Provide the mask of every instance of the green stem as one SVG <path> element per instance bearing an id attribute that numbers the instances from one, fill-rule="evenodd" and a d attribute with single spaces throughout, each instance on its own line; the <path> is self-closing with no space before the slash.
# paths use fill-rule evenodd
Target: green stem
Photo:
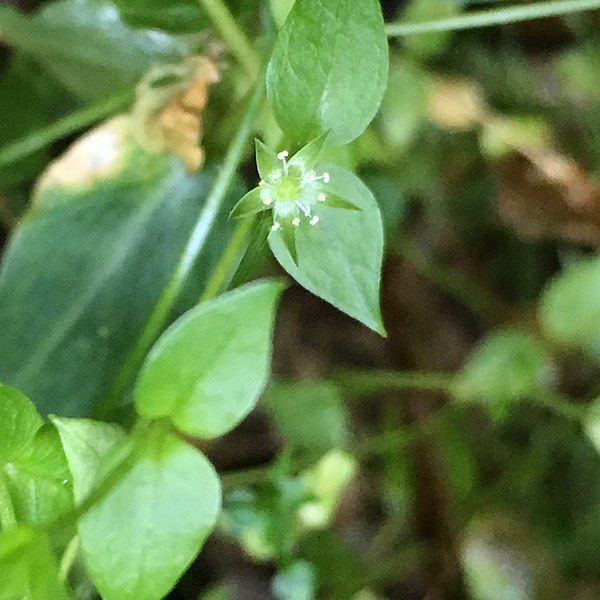
<path id="1" fill-rule="evenodd" d="M 340 372 L 333 376 L 332 380 L 343 387 L 349 392 L 355 394 L 365 394 L 396 390 L 403 390 L 437 392 L 446 393 L 451 395 L 455 379 L 453 375 L 440 373 L 402 372 L 371 370 L 365 371 L 356 371 Z"/>
<path id="2" fill-rule="evenodd" d="M 67 581 L 69 573 L 78 553 L 79 547 L 79 539 L 76 534 L 69 542 L 60 560 L 59 573 L 60 580 L 63 582 Z"/>
<path id="3" fill-rule="evenodd" d="M 249 238 L 252 231 L 256 224 L 256 219 L 251 217 L 242 219 L 238 222 L 225 250 L 221 256 L 212 274 L 200 299 L 200 302 L 214 298 L 224 291 L 227 284 L 231 279 Z"/>
<path id="4" fill-rule="evenodd" d="M 14 527 L 17 523 L 16 517 L 13 504 L 5 480 L 4 475 L 0 472 L 0 527 L 4 530 Z"/>
<path id="5" fill-rule="evenodd" d="M 413 23 L 388 24 L 385 31 L 389 37 L 396 37 L 434 32 L 460 30 L 498 25 L 543 18 L 596 9 L 600 8 L 600 0 L 559 0 L 548 2 L 541 2 L 492 10 L 469 13 L 444 19 Z"/>
<path id="6" fill-rule="evenodd" d="M 0 149 L 0 168 L 5 167 L 33 153 L 46 147 L 52 143 L 105 118 L 126 107 L 132 100 L 132 93 L 128 92 L 74 112 L 67 116 L 44 128 L 36 131 Z"/>
<path id="7" fill-rule="evenodd" d="M 223 1 L 224 0 L 199 0 L 200 4 L 208 14 L 217 30 L 220 34 L 223 41 L 231 53 L 235 57 L 251 78 L 254 81 L 260 68 L 260 60 L 243 31 L 239 27 L 236 21 Z"/>
<path id="8" fill-rule="evenodd" d="M 254 127 L 255 120 L 261 106 L 264 92 L 264 82 L 261 76 L 256 85 L 240 127 L 229 148 L 223 165 L 175 268 L 131 353 L 125 361 L 110 390 L 98 408 L 98 416 L 105 417 L 115 405 L 137 372 L 145 356 L 167 322 L 174 304 L 207 240 L 236 174 Z"/>

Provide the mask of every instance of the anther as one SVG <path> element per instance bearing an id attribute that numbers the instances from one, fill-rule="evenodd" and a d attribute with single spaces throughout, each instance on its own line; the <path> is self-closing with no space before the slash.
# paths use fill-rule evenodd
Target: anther
<path id="1" fill-rule="evenodd" d="M 282 151 L 277 154 L 277 158 L 280 160 L 284 160 L 289 156 L 289 152 L 287 150 L 283 150 L 285 151 Z"/>
<path id="2" fill-rule="evenodd" d="M 292 220 L 292 225 L 296 227 L 299 227 L 300 223 L 300 218 L 296 217 L 293 219 Z"/>
<path id="3" fill-rule="evenodd" d="M 274 199 L 266 197 L 268 198 L 264 198 L 262 201 L 264 205 L 269 206 L 273 204 L 273 200 Z"/>
<path id="4" fill-rule="evenodd" d="M 312 217 L 312 218 L 309 222 L 310 225 L 312 226 L 316 225 L 319 221 L 320 220 L 318 216 L 316 215 Z"/>
<path id="5" fill-rule="evenodd" d="M 326 200 L 326 195 L 323 193 L 319 193 L 317 198 L 319 202 L 325 202 Z"/>
<path id="6" fill-rule="evenodd" d="M 276 231 L 280 229 L 281 227 L 280 223 L 278 222 L 274 222 L 271 228 L 272 231 Z"/>
<path id="7" fill-rule="evenodd" d="M 328 184 L 330 181 L 330 174 L 326 172 L 327 173 L 324 173 L 322 177 L 325 184 Z"/>

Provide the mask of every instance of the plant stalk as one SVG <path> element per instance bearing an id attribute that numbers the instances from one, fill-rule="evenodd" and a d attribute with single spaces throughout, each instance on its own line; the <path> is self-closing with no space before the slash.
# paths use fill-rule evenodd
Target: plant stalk
<path id="1" fill-rule="evenodd" d="M 230 188 L 254 128 L 254 124 L 262 102 L 264 91 L 264 80 L 259 77 L 240 126 L 229 148 L 223 165 L 175 268 L 132 351 L 124 363 L 111 388 L 99 407 L 97 416 L 104 417 L 112 410 L 140 367 L 147 353 L 167 322 L 171 311 L 198 257 L 204 248 L 220 210 Z"/>
<path id="2" fill-rule="evenodd" d="M 245 34 L 240 28 L 223 0 L 199 0 L 200 5 L 208 14 L 226 46 L 254 82 L 260 69 L 260 60 Z"/>
<path id="3" fill-rule="evenodd" d="M 401 37 L 411 35 L 435 32 L 452 31 L 486 27 L 562 15 L 584 11 L 592 10 L 600 8 L 600 0 L 557 0 L 549 2 L 541 2 L 492 10 L 469 13 L 444 19 L 413 23 L 405 22 L 386 25 L 386 32 L 389 37 Z"/>

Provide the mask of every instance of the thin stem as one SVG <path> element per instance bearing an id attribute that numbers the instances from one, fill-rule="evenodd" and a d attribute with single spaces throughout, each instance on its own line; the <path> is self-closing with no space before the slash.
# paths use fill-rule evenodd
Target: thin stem
<path id="1" fill-rule="evenodd" d="M 60 560 L 59 573 L 60 580 L 63 582 L 67 581 L 69 573 L 78 553 L 79 547 L 79 539 L 76 534 L 69 542 Z"/>
<path id="2" fill-rule="evenodd" d="M 231 279 L 250 236 L 256 224 L 256 219 L 252 217 L 242 219 L 238 222 L 234 231 L 210 278 L 202 295 L 199 301 L 204 301 L 216 297 L 224 290 Z"/>
<path id="3" fill-rule="evenodd" d="M 0 168 L 5 167 L 39 150 L 64 137 L 103 119 L 126 107 L 132 100 L 131 91 L 74 112 L 50 125 L 34 132 L 0 149 Z"/>
<path id="4" fill-rule="evenodd" d="M 241 124 L 228 150 L 224 163 L 173 272 L 131 353 L 125 361 L 110 390 L 99 407 L 98 414 L 102 418 L 110 412 L 137 372 L 145 356 L 167 322 L 170 312 L 198 257 L 204 248 L 213 226 L 233 181 L 254 127 L 255 120 L 260 108 L 264 92 L 264 82 L 261 76 L 258 80 Z"/>
<path id="5" fill-rule="evenodd" d="M 451 395 L 454 383 L 454 376 L 449 374 L 437 373 L 409 372 L 400 372 L 376 370 L 366 371 L 348 371 L 340 372 L 333 376 L 333 382 L 345 388 L 349 392 L 355 394 L 376 393 L 384 391 L 400 390 L 423 391 L 447 393 Z"/>
<path id="6" fill-rule="evenodd" d="M 13 504 L 8 490 L 4 476 L 0 472 L 0 525 L 3 531 L 15 526 L 17 522 Z"/>
<path id="7" fill-rule="evenodd" d="M 223 41 L 231 53 L 235 57 L 251 78 L 254 81 L 260 68 L 260 60 L 245 34 L 240 28 L 228 8 L 222 0 L 199 0 L 200 4 L 208 14 L 212 21 L 215 27 L 219 32 Z"/>
<path id="8" fill-rule="evenodd" d="M 413 23 L 388 24 L 385 31 L 389 37 L 396 37 L 434 32 L 460 30 L 498 25 L 555 16 L 596 9 L 600 8 L 600 0 L 559 0 L 548 2 L 541 2 L 492 10 L 469 13 L 458 16 L 437 20 Z"/>

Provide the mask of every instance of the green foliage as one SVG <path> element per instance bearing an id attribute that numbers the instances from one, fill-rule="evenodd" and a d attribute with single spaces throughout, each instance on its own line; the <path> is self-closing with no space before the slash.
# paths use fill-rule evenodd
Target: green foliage
<path id="1" fill-rule="evenodd" d="M 58 575 L 58 566 L 52 554 L 47 535 L 26 527 L 20 527 L 3 534 L 0 538 L 0 572 L 2 576 L 0 580 L 0 600 L 13 600 L 17 597 L 29 598 L 27 600 L 68 600 L 68 594 Z"/>
<path id="2" fill-rule="evenodd" d="M 4 486 L 8 496 L 0 500 L 0 511 L 10 511 L 12 520 L 33 525 L 48 524 L 72 509 L 73 505 L 71 485 L 71 478 L 63 451 L 56 431 L 51 426 L 44 426 L 32 403 L 23 394 L 5 386 L 0 387 L 0 486 Z"/>
<path id="3" fill-rule="evenodd" d="M 219 510 L 220 496 L 218 479 L 212 467 L 199 452 L 176 437 L 158 429 L 143 438 L 137 438 L 130 467 L 81 519 L 78 526 L 81 544 L 90 575 L 105 600 L 150 600 L 164 598 L 197 553 L 214 525 Z"/>
<path id="4" fill-rule="evenodd" d="M 370 192 L 354 174 L 340 167 L 326 166 L 331 179 L 327 187 L 328 193 L 347 200 L 362 210 L 340 210 L 323 202 L 318 208 L 319 223 L 314 227 L 299 227 L 295 233 L 295 243 L 297 250 L 297 262 L 293 258 L 281 236 L 269 235 L 269 244 L 274 255 L 283 268 L 302 286 L 379 333 L 384 333 L 379 306 L 379 290 L 381 266 L 383 254 L 383 228 L 380 212 L 376 201 Z"/>
<path id="5" fill-rule="evenodd" d="M 348 143 L 360 135 L 375 116 L 386 87 L 388 60 L 387 43 L 379 3 L 375 0 L 297 0 L 277 39 L 267 74 L 268 93 L 278 124 L 289 137 L 298 142 L 306 142 L 324 132 L 329 132 L 332 143 Z"/>
<path id="6" fill-rule="evenodd" d="M 201 27 L 206 27 L 209 23 L 201 11 L 200 5 L 197 0 L 113 0 L 124 22 L 135 28 L 151 28 L 176 33 L 196 33 Z"/>
<path id="7" fill-rule="evenodd" d="M 102 465 L 106 462 L 106 457 L 125 440 L 125 433 L 123 429 L 116 425 L 104 423 L 83 419 L 74 419 L 51 417 L 52 422 L 58 431 L 73 479 L 73 492 L 75 500 L 80 504 L 96 485 Z"/>
<path id="8" fill-rule="evenodd" d="M 237 290 L 192 309 L 172 326 L 155 345 L 144 366 L 135 393 L 137 411 L 145 418 L 168 417 L 181 431 L 197 437 L 208 438 L 221 435 L 234 427 L 253 407 L 267 381 L 270 361 L 270 348 L 275 307 L 283 286 L 276 282 L 263 282 Z"/>
<path id="9" fill-rule="evenodd" d="M 567 38 L 558 19 L 485 33 L 453 31 L 593 8 L 589 0 L 565 0 L 472 13 L 468 2 L 414 0 L 401 6 L 401 24 L 383 24 L 382 11 L 395 7 L 375 0 L 49 0 L 31 14 L 0 6 L 0 31 L 11 55 L 0 79 L 0 139 L 0 234 L 6 239 L 0 278 L 0 600 L 87 600 L 161 600 L 190 568 L 179 595 L 227 600 L 249 576 L 278 600 L 369 600 L 402 594 L 495 599 L 597 597 L 600 491 L 597 363 L 600 353 L 598 256 L 580 257 L 598 245 L 597 205 L 600 127 L 595 81 L 598 15 L 569 16 Z M 351 320 L 330 318 L 331 310 L 296 288 L 286 298 L 273 345 L 274 322 L 284 283 L 272 278 L 283 271 L 307 290 L 379 334 L 385 334 L 379 296 L 391 334 L 385 341 Z M 217 568 L 195 580 L 195 558 L 212 531 L 230 542 L 215 544 L 210 564 L 237 565 L 230 543 L 245 551 L 244 569 L 234 574 Z M 135 108 L 85 134 L 84 129 L 124 108 L 136 96 Z M 548 46 L 541 56 L 530 32 L 539 30 Z M 219 478 L 204 451 L 223 472 L 224 511 Z M 381 370 L 390 364 L 411 366 L 416 372 Z M 386 285 L 381 285 L 385 230 L 386 245 Z M 192 589 L 198 580 L 210 580 L 209 589 Z M 276 376 L 269 386 L 272 346 Z M 237 426 L 260 403 L 251 421 Z M 254 135 L 257 171 L 251 165 Z"/>
<path id="10" fill-rule="evenodd" d="M 79 98 L 89 100 L 104 98 L 108 92 L 113 93 L 127 89 L 157 61 L 171 61 L 188 53 L 191 47 L 185 41 L 148 31 L 135 31 L 125 26 L 120 20 L 112 3 L 104 0 L 61 0 L 50 4 L 31 16 L 26 16 L 6 6 L 0 8 L 0 22 L 4 38 L 17 49 L 38 62 L 54 77 Z"/>
<path id="11" fill-rule="evenodd" d="M 10 460 L 28 448 L 42 424 L 42 421 L 33 405 L 28 398 L 18 391 L 3 385 L 0 388 L 0 460 L 5 461 Z"/>
<path id="12" fill-rule="evenodd" d="M 594 343 L 600 342 L 600 307 L 597 300 L 600 295 L 600 259 L 594 258 L 578 262 L 570 267 L 554 279 L 545 292 L 540 302 L 540 319 L 548 333 L 559 342 L 585 347 Z"/>
<path id="13" fill-rule="evenodd" d="M 16 518 L 19 522 L 35 525 L 50 524 L 73 509 L 73 492 L 71 486 L 71 477 L 67 463 L 57 432 L 53 427 L 46 425 L 40 429 L 28 448 L 4 465 L 4 475 L 7 487 L 11 496 Z"/>
<path id="14" fill-rule="evenodd" d="M 264 400 L 264 407 L 290 448 L 301 455 L 318 456 L 334 448 L 344 446 L 349 438 L 346 412 L 338 388 L 328 383 L 319 381 L 309 382 L 289 382 L 275 381 L 267 390 Z"/>
<path id="15" fill-rule="evenodd" d="M 531 337 L 513 329 L 496 333 L 485 339 L 467 361 L 464 366 L 457 382 L 456 393 L 462 398 L 481 401 L 495 418 L 503 418 L 514 402 L 533 394 L 542 386 L 550 360 L 543 348 Z"/>
<path id="16" fill-rule="evenodd" d="M 120 119 L 93 132 L 72 149 L 72 159 L 64 158 L 39 186 L 32 209 L 15 232 L 4 256 L 0 279 L 0 326 L 3 342 L 0 352 L 0 381 L 15 386 L 29 395 L 43 414 L 53 412 L 64 416 L 89 416 L 95 410 L 126 357 L 130 353 L 177 261 L 213 180 L 209 172 L 188 176 L 179 162 L 166 155 L 149 155 L 128 132 L 130 120 Z M 223 233 L 216 233 L 205 250 L 194 288 L 198 289 L 223 243 Z M 73 180 L 70 172 L 79 169 Z"/>

